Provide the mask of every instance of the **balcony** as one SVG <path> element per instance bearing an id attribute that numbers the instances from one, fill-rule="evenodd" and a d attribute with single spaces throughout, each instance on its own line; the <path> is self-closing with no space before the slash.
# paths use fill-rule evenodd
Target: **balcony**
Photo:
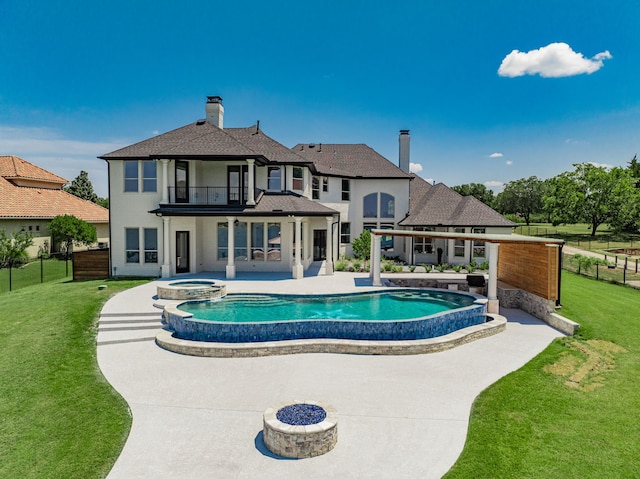
<path id="1" fill-rule="evenodd" d="M 205 205 L 206 206 L 235 206 L 247 204 L 248 188 L 232 187 L 222 187 L 203 186 L 199 187 L 168 187 L 169 204 Z M 262 190 L 256 188 L 254 191 L 254 199 L 257 199 Z"/>

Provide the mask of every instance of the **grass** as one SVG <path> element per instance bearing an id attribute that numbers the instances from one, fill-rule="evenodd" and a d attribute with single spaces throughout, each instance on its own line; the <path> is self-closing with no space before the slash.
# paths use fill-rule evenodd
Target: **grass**
<path id="1" fill-rule="evenodd" d="M 625 478 L 640 477 L 640 463 L 637 459 L 640 436 L 638 380 L 640 376 L 640 291 L 594 280 L 563 272 L 563 307 L 560 313 L 582 324 L 577 337 L 556 340 L 544 351 L 521 369 L 505 377 L 484 391 L 474 403 L 467 441 L 461 457 L 445 477 L 449 479 L 460 478 Z"/>
<path id="2" fill-rule="evenodd" d="M 11 289 L 12 291 L 29 286 L 40 283 L 42 278 L 45 282 L 64 278 L 68 275 L 70 277 L 74 276 L 72 268 L 73 263 L 70 259 L 67 266 L 64 260 L 60 260 L 51 258 L 43 261 L 41 265 L 40 260 L 35 260 L 21 267 L 11 269 Z M 9 269 L 0 269 L 0 293 L 9 292 Z"/>
<path id="3" fill-rule="evenodd" d="M 556 237 L 564 239 L 567 245 L 577 247 L 581 249 L 608 254 L 614 254 L 606 250 L 625 248 L 640 248 L 640 235 L 636 234 L 616 234 L 606 225 L 600 225 L 597 230 L 595 238 L 591 236 L 591 226 L 584 224 L 562 225 L 554 226 L 549 223 L 536 223 L 529 226 L 521 225 L 515 228 L 514 232 L 518 234 L 537 236 Z"/>
<path id="4" fill-rule="evenodd" d="M 10 293 L 0 293 L 0 423 L 0 478 L 97 478 L 106 476 L 122 448 L 130 427 L 131 418 L 126 404 L 104 379 L 97 366 L 96 353 L 97 318 L 102 305 L 114 293 L 139 284 L 145 281 L 102 281 L 81 282 L 59 281 L 24 288 Z M 109 289 L 98 291 L 98 284 L 107 284 Z"/>

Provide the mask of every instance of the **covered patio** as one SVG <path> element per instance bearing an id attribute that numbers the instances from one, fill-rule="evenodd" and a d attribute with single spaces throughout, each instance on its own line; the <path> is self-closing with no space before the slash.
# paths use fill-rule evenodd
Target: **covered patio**
<path id="1" fill-rule="evenodd" d="M 420 237 L 465 240 L 488 243 L 489 272 L 487 293 L 488 301 L 488 312 L 499 314 L 498 281 L 503 281 L 511 285 L 547 300 L 554 301 L 559 305 L 563 240 L 528 236 L 497 234 L 465 233 L 373 229 L 371 233 L 371 269 L 370 274 L 374 286 L 381 286 L 381 242 L 383 236 Z M 504 261 L 500 261 L 499 245 L 504 245 L 505 253 Z"/>

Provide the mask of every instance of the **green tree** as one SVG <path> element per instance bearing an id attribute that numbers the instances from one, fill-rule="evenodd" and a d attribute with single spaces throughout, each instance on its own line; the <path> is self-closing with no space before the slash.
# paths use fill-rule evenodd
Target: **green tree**
<path id="1" fill-rule="evenodd" d="M 508 213 L 521 215 L 529 226 L 531 219 L 531 215 L 542 211 L 543 205 L 544 182 L 533 176 L 509 182 L 505 185 L 504 189 L 497 197 L 495 203 L 497 210 L 503 214 Z"/>
<path id="2" fill-rule="evenodd" d="M 352 242 L 352 247 L 354 255 L 358 258 L 367 260 L 370 258 L 371 244 L 371 234 L 369 230 L 364 230 L 359 237 L 354 239 Z"/>
<path id="3" fill-rule="evenodd" d="M 494 195 L 493 191 L 487 188 L 484 184 L 474 183 L 470 183 L 451 187 L 452 189 L 458 193 L 463 196 L 473 196 L 482 202 L 491 207 L 493 206 L 494 200 Z"/>
<path id="4" fill-rule="evenodd" d="M 61 215 L 54 218 L 49 225 L 49 229 L 55 241 L 59 242 L 62 248 L 68 253 L 74 244 L 85 245 L 89 245 L 97 241 L 97 235 L 95 227 L 81 219 L 71 215 Z"/>
<path id="5" fill-rule="evenodd" d="M 75 178 L 69 186 L 64 188 L 65 191 L 73 195 L 78 197 L 92 202 L 97 203 L 98 197 L 94 191 L 93 186 L 90 180 L 86 171 L 82 170 L 79 175 Z"/>
<path id="6" fill-rule="evenodd" d="M 635 178 L 635 187 L 640 189 L 640 163 L 637 158 L 637 154 L 629 161 L 627 169 L 628 169 L 632 177 Z"/>
<path id="7" fill-rule="evenodd" d="M 549 181 L 550 188 L 544 200 L 544 206 L 551 216 L 553 224 L 584 222 L 591 226 L 591 234 L 595 235 L 597 228 L 604 223 L 608 223 L 613 227 L 619 229 L 623 225 L 633 221 L 635 215 L 637 221 L 638 193 L 635 187 L 635 181 L 628 170 L 618 167 L 609 169 L 588 163 L 574 164 L 574 171 L 561 173 Z"/>
<path id="8" fill-rule="evenodd" d="M 33 244 L 32 234 L 25 231 L 21 231 L 8 236 L 3 230 L 0 230 L 0 268 L 5 268 L 11 265 L 20 264 L 24 262 L 28 259 L 27 248 Z"/>

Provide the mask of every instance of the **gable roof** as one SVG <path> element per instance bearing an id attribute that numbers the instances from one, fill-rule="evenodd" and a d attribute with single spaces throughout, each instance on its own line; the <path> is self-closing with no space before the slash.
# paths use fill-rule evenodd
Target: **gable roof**
<path id="1" fill-rule="evenodd" d="M 411 175 L 403 171 L 397 166 L 365 144 L 298 144 L 291 149 L 296 153 L 311 162 L 318 174 L 330 176 L 340 176 L 354 178 L 404 178 L 409 179 Z"/>
<path id="2" fill-rule="evenodd" d="M 410 185 L 410 208 L 409 215 L 398 224 L 402 226 L 478 226 L 513 227 L 513 223 L 488 206 L 472 196 L 463 196 L 441 183 L 432 186 L 419 176 L 413 175 Z"/>
<path id="3" fill-rule="evenodd" d="M 62 186 L 67 180 L 15 156 L 0 156 L 0 219 L 18 219 L 22 218 L 41 219 L 51 219 L 59 215 L 70 214 L 91 223 L 107 223 L 109 219 L 109 210 L 87 200 L 81 199 L 62 190 Z M 9 180 L 26 178 L 40 183 L 45 182 L 59 185 L 55 188 L 45 187 L 20 186 Z"/>
<path id="4" fill-rule="evenodd" d="M 68 180 L 46 170 L 16 156 L 12 155 L 0 155 L 0 177 L 11 180 L 34 180 L 38 182 L 51 183 L 61 186 L 69 182 Z"/>
<path id="5" fill-rule="evenodd" d="M 98 157 L 105 160 L 116 159 L 148 159 L 171 158 L 228 159 L 236 157 L 244 159 L 253 158 L 260 162 L 273 163 L 306 163 L 307 161 L 288 148 L 269 137 L 256 126 L 244 128 L 226 128 L 222 129 L 204 120 L 193 123 L 106 154 Z"/>

